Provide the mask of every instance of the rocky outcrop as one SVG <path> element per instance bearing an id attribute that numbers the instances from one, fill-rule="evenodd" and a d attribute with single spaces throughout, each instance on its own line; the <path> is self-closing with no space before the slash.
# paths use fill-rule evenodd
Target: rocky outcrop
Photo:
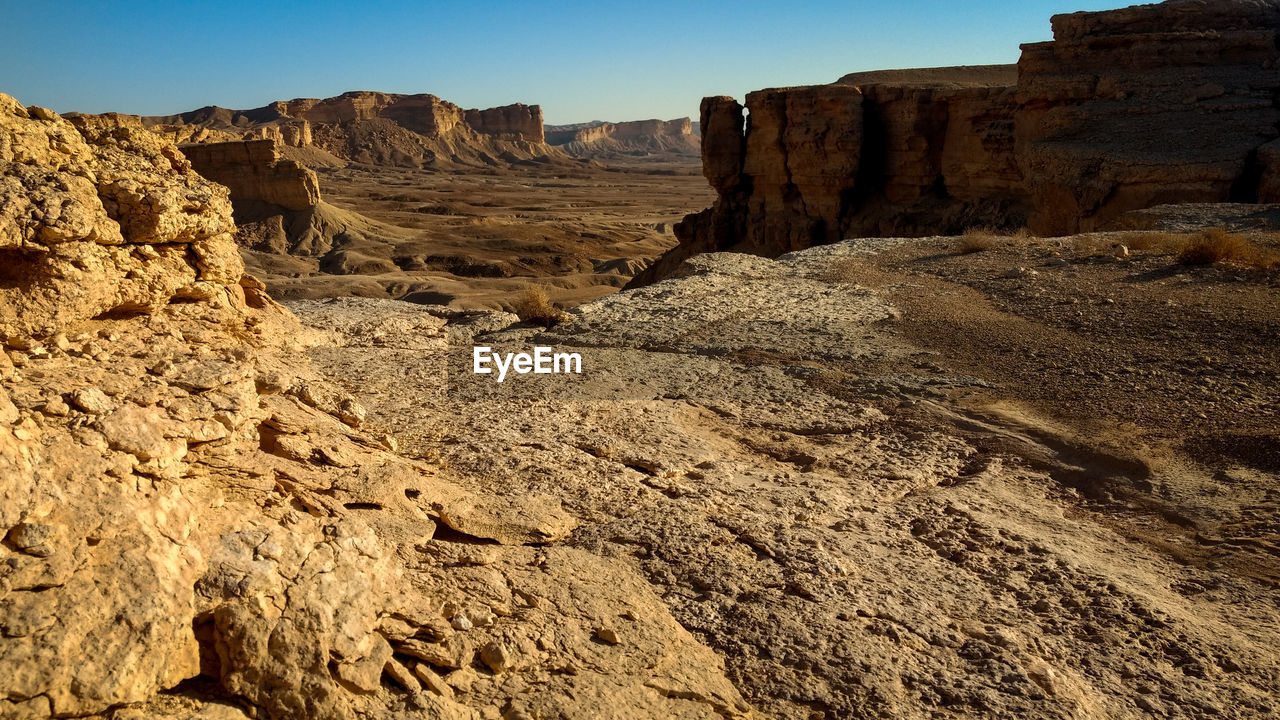
<path id="1" fill-rule="evenodd" d="M 693 132 L 691 121 L 688 117 L 667 121 L 657 119 L 616 123 L 598 122 L 546 127 L 546 141 L 573 156 L 581 158 L 660 155 L 673 156 L 695 156 L 699 149 L 699 139 Z"/>
<path id="2" fill-rule="evenodd" d="M 228 187 L 239 219 L 242 213 L 259 211 L 263 204 L 294 211 L 304 210 L 316 206 L 321 199 L 316 173 L 294 161 L 281 157 L 278 140 L 272 139 L 260 140 L 182 145 L 180 149 L 198 173 L 209 179 Z"/>
<path id="3" fill-rule="evenodd" d="M 537 143 L 545 142 L 543 121 L 541 107 L 516 104 L 487 109 L 470 109 L 465 111 L 465 122 L 480 133 Z"/>
<path id="4" fill-rule="evenodd" d="M 1171 202 L 1255 202 L 1259 200 L 1260 146 L 1280 134 L 1280 78 L 1275 67 L 1280 58 L 1280 2 L 1172 0 L 1164 3 L 1104 12 L 1054 16 L 1054 41 L 1024 45 L 1018 70 L 1017 157 L 1035 206 L 1029 227 L 1040 234 L 1061 234 L 1094 229 L 1130 210 Z"/>
<path id="5" fill-rule="evenodd" d="M 316 339 L 242 271 L 226 189 L 199 176 L 176 147 L 128 118 L 65 118 L 0 95 L 0 479 L 0 717 L 37 718 L 101 715 L 137 717 L 196 716 L 283 718 L 449 718 L 580 715 L 609 706 L 630 717 L 747 717 L 751 712 L 725 678 L 721 661 L 679 626 L 645 583 L 624 566 L 556 545 L 575 524 L 557 504 L 526 495 L 515 502 L 479 497 L 445 480 L 435 468 L 394 455 L 395 440 L 369 427 L 361 404 L 314 373 L 302 350 Z M 441 338 L 444 321 L 416 310 L 361 325 L 380 342 L 391 326 Z"/>
<path id="6" fill-rule="evenodd" d="M 706 98 L 701 109 L 703 172 L 720 197 L 712 208 L 688 217 L 676 227 L 681 243 L 632 281 L 640 286 L 666 276 L 692 254 L 729 249 L 768 256 L 835 241 L 851 235 L 917 235 L 960 231 L 967 226 L 1020 224 L 1025 217 L 1024 194 L 1013 154 L 1014 88 L 1000 85 L 989 68 L 977 68 L 967 82 L 963 68 L 941 80 L 898 81 L 894 84 L 847 84 L 766 90 L 748 94 L 745 109 L 731 98 Z"/>
<path id="7" fill-rule="evenodd" d="M 1014 77 L 1008 65 L 855 73 L 834 85 L 761 91 L 747 96 L 750 120 L 744 124 L 722 98 L 703 105 L 703 162 L 720 198 L 712 209 L 688 217 L 678 228 L 681 244 L 635 283 L 651 282 L 697 251 L 732 249 L 769 255 L 845 237 L 949 234 L 974 226 L 1028 226 L 1034 233 L 1056 235 L 1101 228 L 1131 210 L 1172 202 L 1274 202 L 1280 175 L 1275 142 L 1280 132 L 1280 45 L 1280 3 L 1273 0 L 1173 0 L 1121 10 L 1054 16 L 1054 41 L 1025 45 Z M 849 110 L 851 91 L 861 94 L 861 119 Z M 833 127 L 843 138 L 841 147 L 832 146 Z"/>

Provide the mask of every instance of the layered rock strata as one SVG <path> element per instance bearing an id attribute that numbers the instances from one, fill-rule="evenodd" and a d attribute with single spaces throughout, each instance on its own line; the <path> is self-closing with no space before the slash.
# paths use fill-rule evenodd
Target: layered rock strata
<path id="1" fill-rule="evenodd" d="M 575 524 L 554 502 L 525 495 L 517 501 L 478 497 L 446 481 L 436 468 L 396 456 L 394 441 L 368 424 L 361 405 L 314 373 L 300 352 L 309 334 L 242 269 L 226 189 L 201 177 L 173 144 L 121 118 L 65 118 L 0 95 L 0 423 L 0 678 L 0 717 L 63 717 L 458 718 L 577 716 L 611 706 L 629 717 L 744 718 L 751 712 L 723 675 L 721 661 L 680 627 L 642 581 L 623 567 L 556 545 Z M 421 313 L 381 321 L 428 338 L 439 335 L 443 320 Z"/>
<path id="2" fill-rule="evenodd" d="M 559 126 L 546 126 L 546 141 L 573 156 L 584 158 L 615 155 L 664 155 L 697 156 L 699 149 L 699 138 L 693 131 L 693 124 L 689 117 L 666 121 L 656 119 L 615 123 L 598 122 Z"/>
<path id="3" fill-rule="evenodd" d="M 731 98 L 707 98 L 702 107 L 704 169 L 720 197 L 713 208 L 689 217 L 676 229 L 682 244 L 635 281 L 640 285 L 669 274 L 684 257 L 710 250 L 730 249 L 769 255 L 852 236 L 902 236 L 955 233 L 972 226 L 1027 227 L 1037 234 L 1058 235 L 1101 228 L 1129 211 L 1172 202 L 1275 202 L 1280 189 L 1280 74 L 1280 3 L 1275 0 L 1173 0 L 1119 10 L 1054 16 L 1054 41 L 1025 45 L 1017 68 L 990 66 L 851 74 L 834 85 L 758 91 L 747 96 L 748 121 Z"/>
<path id="4" fill-rule="evenodd" d="M 316 206 L 320 200 L 319 184 L 315 172 L 294 161 L 285 159 L 281 155 L 278 142 L 273 139 L 183 145 L 181 149 L 196 171 L 206 178 L 228 187 L 237 213 L 251 211 L 251 204 L 265 204 L 289 210 L 303 210 Z"/>
<path id="5" fill-rule="evenodd" d="M 517 104 L 493 108 L 467 110 L 431 94 L 402 94 L 356 91 L 325 99 L 307 98 L 279 101 L 252 110 L 231 110 L 212 106 L 176 115 L 141 118 L 147 126 L 178 142 L 212 142 L 271 139 L 291 148 L 318 148 L 350 161 L 387 165 L 414 166 L 447 162 L 492 164 L 504 156 L 514 160 L 546 155 L 540 106 Z"/>

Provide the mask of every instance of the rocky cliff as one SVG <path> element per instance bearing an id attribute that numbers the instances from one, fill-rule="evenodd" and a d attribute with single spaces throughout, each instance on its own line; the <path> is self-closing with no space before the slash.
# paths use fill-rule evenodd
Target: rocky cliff
<path id="1" fill-rule="evenodd" d="M 1053 17 L 1054 41 L 1024 45 L 1019 65 L 1016 156 L 1034 205 L 1029 227 L 1040 234 L 1060 234 L 1094 229 L 1130 210 L 1173 202 L 1258 202 L 1264 157 L 1258 150 L 1280 134 L 1280 2 L 1237 0 L 1218 2 L 1172 0 L 1164 3 L 1096 13 L 1077 13 Z"/>
<path id="2" fill-rule="evenodd" d="M 315 373 L 301 351 L 310 334 L 242 271 L 226 189 L 199 176 L 176 146 L 125 118 L 65 118 L 0 94 L 0 395 L 0 675 L 0 715 L 8 719 L 81 716 L 267 718 L 484 718 L 586 714 L 610 707 L 629 717 L 746 717 L 751 712 L 724 676 L 721 660 L 678 625 L 644 582 L 623 566 L 556 545 L 574 523 L 557 505 L 527 495 L 514 502 L 476 496 L 445 480 L 437 468 L 396 456 L 394 440 L 366 426 L 363 407 Z M 442 337 L 443 321 L 419 311 L 360 325 L 370 345 L 392 326 Z"/>
<path id="3" fill-rule="evenodd" d="M 697 156 L 700 141 L 693 131 L 691 121 L 688 117 L 667 121 L 657 119 L 616 123 L 598 122 L 546 127 L 546 141 L 575 157 L 640 156 L 654 155 L 677 156 Z"/>
<path id="4" fill-rule="evenodd" d="M 1054 16 L 1054 41 L 1025 45 L 1018 67 L 994 66 L 873 72 L 849 75 L 833 85 L 758 91 L 747 96 L 748 119 L 731 99 L 707 98 L 702 107 L 704 169 L 720 196 L 714 207 L 687 218 L 677 229 L 682 244 L 635 282 L 645 283 L 669 273 L 683 257 L 708 250 L 731 249 L 769 255 L 845 237 L 944 234 L 975 226 L 1027 226 L 1038 234 L 1063 234 L 1101 227 L 1126 212 L 1165 202 L 1273 202 L 1280 187 L 1280 76 L 1277 72 L 1280 3 L 1275 0 L 1171 0 L 1122 10 Z"/>
<path id="5" fill-rule="evenodd" d="M 250 206 L 264 204 L 288 210 L 304 210 L 319 204 L 320 192 L 315 172 L 294 161 L 281 157 L 278 141 L 274 139 L 259 140 L 182 145 L 181 149 L 196 171 L 205 177 L 229 188 L 238 219 L 242 213 L 252 213 L 255 209 Z"/>
<path id="6" fill-rule="evenodd" d="M 373 164 L 414 167 L 451 164 L 493 164 L 546 155 L 540 107 L 517 104 L 482 110 L 467 110 L 433 95 L 356 91 L 325 99 L 305 98 L 274 102 L 261 108 L 242 110 L 208 107 L 178 115 L 141 118 L 144 125 L 178 142 L 274 139 L 286 147 L 323 149 L 345 160 Z"/>
<path id="7" fill-rule="evenodd" d="M 508 137 L 534 143 L 545 142 L 543 121 L 541 107 L 516 104 L 482 110 L 470 109 L 465 111 L 465 121 L 473 128 L 480 132 L 501 137 Z"/>

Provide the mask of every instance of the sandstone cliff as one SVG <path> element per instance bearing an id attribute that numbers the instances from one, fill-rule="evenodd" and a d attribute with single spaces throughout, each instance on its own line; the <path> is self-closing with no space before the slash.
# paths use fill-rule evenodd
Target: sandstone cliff
<path id="1" fill-rule="evenodd" d="M 545 142 L 544 130 L 541 107 L 517 104 L 481 110 L 471 109 L 465 111 L 465 120 L 468 125 L 480 132 L 501 137 L 508 137 L 533 143 Z"/>
<path id="2" fill-rule="evenodd" d="M 114 717 L 419 718 L 580 715 L 611 706 L 631 717 L 746 717 L 751 711 L 724 677 L 721 661 L 680 626 L 642 581 L 626 568 L 556 544 L 575 524 L 557 505 L 525 495 L 518 503 L 475 496 L 446 481 L 435 468 L 395 456 L 393 440 L 366 427 L 363 407 L 313 372 L 301 351 L 310 334 L 242 271 L 226 189 L 199 176 L 175 146 L 126 118 L 59 116 L 0 95 L 0 393 L 0 693 L 0 717 L 39 718 L 108 714 Z M 444 321 L 416 310 L 360 326 L 380 339 L 391 326 L 439 337 Z"/>
<path id="3" fill-rule="evenodd" d="M 1262 171 L 1259 148 L 1280 134 L 1280 2 L 1233 0 L 1220 2 L 1172 1 L 1103 12 L 1054 16 L 1054 41 L 1025 45 L 1019 65 L 1016 156 L 1034 204 L 1030 228 L 1042 234 L 1062 234 L 1098 228 L 1124 212 L 1157 204 L 1177 202 L 1258 202 Z"/>
<path id="4" fill-rule="evenodd" d="M 482 110 L 467 110 L 433 95 L 356 91 L 325 99 L 303 98 L 277 102 L 251 110 L 230 110 L 213 106 L 177 115 L 141 118 L 145 125 L 178 142 L 274 139 L 288 148 L 321 148 L 343 159 L 361 163 L 414 167 L 452 164 L 495 164 L 545 156 L 548 152 L 543 139 L 541 107 L 518 104 Z"/>
<path id="5" fill-rule="evenodd" d="M 264 204 L 290 210 L 302 210 L 315 206 L 321 198 L 316 173 L 294 161 L 282 158 L 276 139 L 183 145 L 180 149 L 198 172 L 205 177 L 229 188 L 238 219 L 242 213 L 252 212 L 251 203 Z"/>
<path id="6" fill-rule="evenodd" d="M 1054 41 L 1025 45 L 1017 68 L 995 66 L 871 72 L 848 75 L 834 85 L 759 91 L 747 96 L 748 122 L 731 99 L 707 98 L 702 107 L 704 169 L 720 196 L 713 208 L 689 217 L 676 229 L 682 244 L 635 281 L 639 285 L 667 275 L 685 256 L 710 250 L 731 249 L 769 255 L 847 237 L 946 234 L 974 226 L 1029 226 L 1036 234 L 1064 234 L 1101 227 L 1129 211 L 1165 202 L 1274 202 L 1280 185 L 1280 100 L 1280 44 L 1280 3 L 1275 0 L 1171 0 L 1122 10 L 1054 16 Z"/>
<path id="7" fill-rule="evenodd" d="M 687 117 L 668 121 L 656 119 L 615 123 L 598 122 L 559 126 L 546 126 L 546 141 L 572 156 L 582 158 L 662 155 L 675 157 L 696 156 L 699 151 L 699 138 L 694 134 L 691 120 Z"/>

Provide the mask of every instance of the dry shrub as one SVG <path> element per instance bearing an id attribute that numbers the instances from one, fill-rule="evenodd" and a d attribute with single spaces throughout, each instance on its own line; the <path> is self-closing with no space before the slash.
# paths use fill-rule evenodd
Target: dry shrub
<path id="1" fill-rule="evenodd" d="M 1244 235 L 1230 232 L 1220 228 L 1211 228 L 1187 239 L 1179 251 L 1177 257 L 1178 262 L 1185 265 L 1209 265 L 1219 262 L 1227 262 L 1262 269 L 1270 269 L 1280 266 L 1280 255 L 1271 249 L 1258 246 Z"/>
<path id="2" fill-rule="evenodd" d="M 544 287 L 537 285 L 531 285 L 526 288 L 513 303 L 513 310 L 522 321 L 543 326 L 549 328 L 564 320 L 564 313 L 558 309 L 552 304 Z"/>
<path id="3" fill-rule="evenodd" d="M 862 264 L 858 259 L 850 257 L 833 258 L 826 268 L 817 275 L 816 279 L 829 283 L 840 284 L 856 284 L 863 268 Z"/>
<path id="4" fill-rule="evenodd" d="M 1120 242 L 1133 251 L 1162 253 L 1172 253 L 1180 251 L 1186 244 L 1188 238 L 1184 235 L 1166 232 L 1145 232 L 1125 235 Z"/>
<path id="5" fill-rule="evenodd" d="M 1030 237 L 1029 233 L 1025 227 L 1013 230 L 985 227 L 970 227 L 964 231 L 955 244 L 954 249 L 957 254 L 970 254 L 993 249 L 1002 240 L 1024 240 Z"/>

